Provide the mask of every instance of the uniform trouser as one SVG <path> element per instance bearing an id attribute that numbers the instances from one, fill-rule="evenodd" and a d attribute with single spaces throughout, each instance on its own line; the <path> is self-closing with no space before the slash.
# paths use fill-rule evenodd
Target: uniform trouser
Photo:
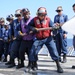
<path id="1" fill-rule="evenodd" d="M 4 52 L 4 43 L 1 39 L 0 42 L 0 59 L 1 57 Z"/>
<path id="2" fill-rule="evenodd" d="M 66 49 L 67 45 L 67 38 L 64 38 L 63 33 L 58 33 L 55 37 L 56 45 L 59 56 L 61 56 L 61 53 L 66 54 L 67 54 L 67 47 Z"/>
<path id="3" fill-rule="evenodd" d="M 29 55 L 29 60 L 32 61 L 37 61 L 38 59 L 37 54 L 38 56 L 38 53 L 44 44 L 46 45 L 51 56 L 51 57 L 54 61 L 59 60 L 59 58 L 57 50 L 54 42 L 52 37 L 50 36 L 51 37 L 41 40 L 36 40 L 33 45 Z"/>
<path id="4" fill-rule="evenodd" d="M 8 54 L 9 43 L 8 42 L 4 42 L 4 54 L 6 58 Z"/>
<path id="5" fill-rule="evenodd" d="M 11 50 L 11 48 L 13 41 L 10 41 L 9 44 L 8 53 L 10 56 Z"/>
<path id="6" fill-rule="evenodd" d="M 10 58 L 12 59 L 19 58 L 19 50 L 21 42 L 21 40 L 14 40 L 11 47 L 10 54 Z"/>
<path id="7" fill-rule="evenodd" d="M 73 45 L 75 51 L 75 35 L 73 38 Z"/>
<path id="8" fill-rule="evenodd" d="M 25 52 L 28 56 L 28 60 L 29 58 L 29 54 L 34 41 L 32 40 L 22 40 L 19 51 L 19 57 L 21 60 L 25 60 Z"/>

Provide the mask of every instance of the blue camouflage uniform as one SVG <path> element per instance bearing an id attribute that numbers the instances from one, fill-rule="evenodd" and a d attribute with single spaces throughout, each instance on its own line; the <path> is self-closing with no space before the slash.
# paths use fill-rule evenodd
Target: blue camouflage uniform
<path id="1" fill-rule="evenodd" d="M 1 58 L 1 57 L 4 52 L 4 44 L 3 40 L 4 34 L 5 29 L 4 26 L 0 25 L 0 60 Z"/>
<path id="2" fill-rule="evenodd" d="M 4 34 L 4 39 L 3 37 L 4 41 L 4 52 L 5 58 L 7 58 L 9 46 L 9 29 L 5 29 Z"/>
<path id="3" fill-rule="evenodd" d="M 63 27 L 58 28 L 60 29 L 54 31 L 54 35 L 56 43 L 56 45 L 58 52 L 59 56 L 61 56 L 61 51 L 63 54 L 67 54 L 67 48 L 66 50 L 67 42 L 67 38 L 64 38 L 63 34 L 67 34 L 68 33 L 61 28 Z M 68 16 L 63 14 L 61 16 L 57 15 L 54 17 L 54 23 L 58 23 L 61 24 L 67 21 L 68 20 Z"/>
<path id="4" fill-rule="evenodd" d="M 13 22 L 9 24 L 9 29 L 8 33 L 9 39 L 9 47 L 8 54 L 10 55 L 11 46 L 13 42 L 14 31 L 13 30 Z"/>
<path id="5" fill-rule="evenodd" d="M 11 58 L 13 59 L 17 57 L 18 59 L 19 57 L 18 53 L 19 55 L 18 51 L 19 53 L 19 49 L 21 42 L 21 38 L 18 34 L 19 28 L 18 26 L 20 25 L 20 21 L 19 23 L 17 18 L 15 21 L 14 19 L 13 25 L 13 29 L 14 33 L 13 37 L 15 38 L 13 41 L 11 48 Z"/>

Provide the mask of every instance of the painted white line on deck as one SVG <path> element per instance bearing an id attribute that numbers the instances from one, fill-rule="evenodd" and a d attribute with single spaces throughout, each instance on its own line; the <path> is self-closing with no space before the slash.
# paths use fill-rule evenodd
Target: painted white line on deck
<path id="1" fill-rule="evenodd" d="M 5 75 L 1 73 L 0 73 L 0 75 Z"/>
<path id="2" fill-rule="evenodd" d="M 15 71 L 15 69 L 0 69 L 0 71 Z"/>

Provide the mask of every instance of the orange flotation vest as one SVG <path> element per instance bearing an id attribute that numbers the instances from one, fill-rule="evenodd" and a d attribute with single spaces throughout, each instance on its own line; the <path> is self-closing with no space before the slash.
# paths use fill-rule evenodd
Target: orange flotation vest
<path id="1" fill-rule="evenodd" d="M 34 19 L 35 27 L 38 28 L 45 28 L 49 27 L 50 18 L 46 17 L 45 18 L 43 22 L 41 23 L 38 17 L 35 17 Z M 40 30 L 37 34 L 36 32 L 36 38 L 39 39 L 43 39 L 48 38 L 51 34 L 51 30 L 45 30 L 41 31 Z"/>

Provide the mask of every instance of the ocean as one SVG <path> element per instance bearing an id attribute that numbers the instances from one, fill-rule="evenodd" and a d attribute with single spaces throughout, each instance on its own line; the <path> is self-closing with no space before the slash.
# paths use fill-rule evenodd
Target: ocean
<path id="1" fill-rule="evenodd" d="M 67 39 L 67 48 L 70 47 L 72 48 L 69 48 L 68 53 L 68 55 L 73 56 L 75 55 L 75 53 L 72 46 L 73 46 L 73 41 L 72 40 L 74 39 Z M 48 50 L 46 46 L 44 45 L 41 49 L 39 53 L 39 54 L 48 55 Z"/>
<path id="2" fill-rule="evenodd" d="M 67 39 L 67 47 L 69 47 L 73 45 L 73 39 Z"/>

